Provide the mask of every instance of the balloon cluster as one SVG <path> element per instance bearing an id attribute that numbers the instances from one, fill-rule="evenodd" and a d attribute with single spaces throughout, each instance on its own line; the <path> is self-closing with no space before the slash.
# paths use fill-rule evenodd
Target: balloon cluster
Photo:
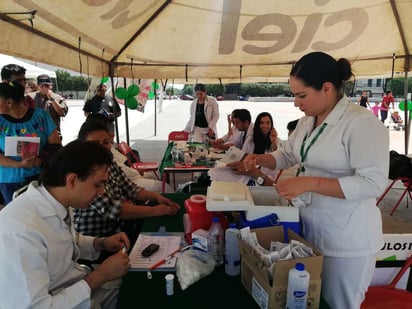
<path id="1" fill-rule="evenodd" d="M 406 106 L 408 111 L 409 109 L 409 111 L 412 110 L 412 101 L 407 101 L 407 104 L 405 104 L 405 101 L 401 101 L 399 104 L 399 109 L 403 111 L 405 111 Z"/>
<path id="2" fill-rule="evenodd" d="M 118 87 L 115 92 L 115 96 L 119 99 L 123 99 L 125 103 L 126 106 L 130 109 L 136 109 L 138 105 L 137 99 L 134 97 L 139 94 L 140 90 L 138 86 L 134 84 L 132 84 L 126 89 L 122 87 Z"/>
<path id="3" fill-rule="evenodd" d="M 125 103 L 126 106 L 130 109 L 137 109 L 137 108 L 139 104 L 136 98 L 135 97 L 139 94 L 140 90 L 139 86 L 135 84 L 132 84 L 126 89 L 122 87 L 118 87 L 115 92 L 115 96 L 119 99 L 123 99 Z M 156 89 L 159 87 L 157 83 L 153 82 L 151 85 L 151 90 L 146 94 L 148 99 L 152 99 L 154 98 Z"/>

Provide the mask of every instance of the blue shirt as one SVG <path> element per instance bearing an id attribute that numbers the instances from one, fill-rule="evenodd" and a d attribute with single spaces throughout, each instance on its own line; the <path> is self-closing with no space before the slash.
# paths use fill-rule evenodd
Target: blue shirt
<path id="1" fill-rule="evenodd" d="M 16 119 L 8 115 L 0 115 L 0 150 L 4 155 L 5 149 L 5 140 L 6 136 L 40 137 L 40 143 L 39 152 L 42 151 L 47 143 L 49 137 L 56 128 L 56 126 L 50 116 L 45 110 L 39 109 L 29 109 L 22 119 Z M 13 183 L 24 182 L 26 178 L 36 175 L 40 173 L 40 167 L 24 168 L 17 168 L 0 166 L 0 183 Z M 18 156 L 13 156 L 9 158 L 19 161 L 23 160 Z"/>

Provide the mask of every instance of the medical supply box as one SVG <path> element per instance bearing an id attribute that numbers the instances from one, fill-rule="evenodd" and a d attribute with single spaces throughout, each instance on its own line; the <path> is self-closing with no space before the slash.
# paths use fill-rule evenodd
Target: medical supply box
<path id="1" fill-rule="evenodd" d="M 259 255 L 256 250 L 247 243 L 241 239 L 238 240 L 241 254 L 241 280 L 242 284 L 253 298 L 259 304 L 260 308 L 285 308 L 287 294 L 288 274 L 290 269 L 294 268 L 296 263 L 303 263 L 305 266 L 305 270 L 309 272 L 310 279 L 307 309 L 319 308 L 320 301 L 321 281 L 321 275 L 323 263 L 323 257 L 319 251 L 297 234 L 290 229 L 285 233 L 283 227 L 279 226 L 253 229 L 250 231 L 256 233 L 257 239 L 260 245 L 269 250 L 271 241 L 289 242 L 285 239 L 300 241 L 313 249 L 315 256 L 303 258 L 277 261 L 273 270 L 273 280 L 269 280 L 268 270 L 262 266 Z"/>
<path id="2" fill-rule="evenodd" d="M 207 188 L 206 205 L 207 211 L 243 211 L 240 216 L 240 227 L 247 227 L 256 228 L 280 225 L 284 226 L 285 231 L 289 228 L 299 234 L 301 233 L 299 218 L 299 209 L 292 206 L 288 206 L 288 202 L 277 194 L 273 186 L 247 186 L 241 183 L 218 181 L 212 181 L 211 185 Z"/>

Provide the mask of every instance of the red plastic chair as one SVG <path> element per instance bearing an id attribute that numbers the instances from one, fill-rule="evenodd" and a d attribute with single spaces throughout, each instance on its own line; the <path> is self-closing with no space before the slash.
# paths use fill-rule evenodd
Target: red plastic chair
<path id="1" fill-rule="evenodd" d="M 188 141 L 189 139 L 189 134 L 188 132 L 180 131 L 173 131 L 169 133 L 168 138 L 168 143 L 170 143 L 172 141 Z"/>
<path id="2" fill-rule="evenodd" d="M 161 179 L 160 178 L 158 174 L 159 164 L 158 162 L 142 162 L 135 152 L 133 152 L 133 149 L 125 142 L 121 142 L 118 146 L 120 152 L 127 157 L 128 163 L 130 167 L 135 169 L 139 171 L 148 172 L 153 172 L 155 176 L 159 181 Z M 132 163 L 131 157 L 135 160 Z"/>
<path id="3" fill-rule="evenodd" d="M 396 182 L 401 181 L 402 181 L 403 184 L 405 188 L 402 193 L 400 197 L 396 203 L 391 210 L 390 215 L 393 215 L 399 205 L 406 194 L 408 193 L 409 198 L 412 200 L 412 192 L 411 194 L 412 188 L 412 179 L 408 177 L 396 177 L 386 189 L 379 199 L 378 200 L 376 204 L 378 206 L 383 199 L 386 195 L 392 188 Z M 408 199 L 407 202 L 408 204 Z"/>
<path id="4" fill-rule="evenodd" d="M 365 296 L 365 299 L 361 306 L 361 309 L 366 309 L 370 308 L 377 309 L 399 308 L 406 309 L 412 309 L 412 293 L 408 291 L 400 289 L 395 288 L 395 286 L 402 277 L 406 271 L 412 264 L 412 254 L 389 285 L 385 286 L 370 286 Z"/>

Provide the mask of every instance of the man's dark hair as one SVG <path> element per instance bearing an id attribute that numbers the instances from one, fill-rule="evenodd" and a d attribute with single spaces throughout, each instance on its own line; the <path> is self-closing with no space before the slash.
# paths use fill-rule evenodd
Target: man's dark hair
<path id="1" fill-rule="evenodd" d="M 199 84 L 201 83 L 197 84 L 196 83 L 194 90 L 197 91 L 206 92 L 206 88 L 204 84 Z"/>
<path id="2" fill-rule="evenodd" d="M 3 66 L 3 67 L 1 71 L 1 76 L 2 80 L 9 81 L 11 80 L 12 75 L 25 74 L 26 70 L 24 67 L 14 64 L 10 64 Z"/>
<path id="3" fill-rule="evenodd" d="M 101 113 L 92 113 L 87 116 L 86 121 L 87 122 L 91 121 L 98 122 L 104 125 L 109 133 L 114 133 L 114 126 L 112 121 L 110 121 L 108 117 Z"/>
<path id="4" fill-rule="evenodd" d="M 107 90 L 107 86 L 103 83 L 99 83 L 96 87 L 97 92 L 98 91 L 102 89 L 102 88 L 106 88 Z"/>
<path id="5" fill-rule="evenodd" d="M 85 141 L 86 141 L 87 137 L 91 132 L 100 131 L 104 131 L 108 133 L 110 136 L 107 126 L 103 123 L 99 121 L 95 120 L 89 120 L 85 122 L 84 122 L 81 127 L 78 134 L 78 140 Z"/>
<path id="6" fill-rule="evenodd" d="M 233 118 L 238 119 L 242 122 L 249 121 L 250 124 L 251 122 L 251 116 L 250 112 L 246 109 L 237 109 L 233 111 Z"/>
<path id="7" fill-rule="evenodd" d="M 290 131 L 294 131 L 296 127 L 299 120 L 300 119 L 298 119 L 288 122 L 287 126 L 287 130 Z"/>
<path id="8" fill-rule="evenodd" d="M 103 146 L 97 143 L 76 140 L 71 142 L 61 149 L 53 156 L 45 170 L 44 169 L 39 178 L 39 183 L 46 185 L 44 186 L 57 187 L 64 186 L 66 183 L 66 176 L 70 173 L 75 173 L 82 182 L 93 174 L 98 169 L 103 166 L 108 167 L 112 162 L 112 154 Z"/>

